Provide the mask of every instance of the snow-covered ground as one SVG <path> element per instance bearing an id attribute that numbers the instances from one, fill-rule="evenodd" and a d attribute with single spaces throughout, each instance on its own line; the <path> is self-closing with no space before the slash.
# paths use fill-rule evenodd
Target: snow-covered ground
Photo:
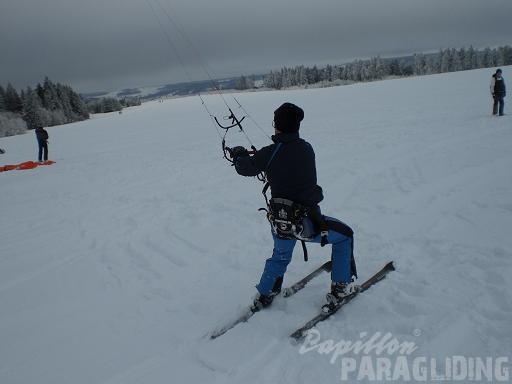
<path id="1" fill-rule="evenodd" d="M 0 384 L 256 383 L 341 383 L 343 362 L 358 364 L 353 373 L 345 366 L 348 382 L 356 382 L 360 366 L 368 355 L 377 376 L 378 357 L 389 358 L 393 375 L 400 353 L 350 352 L 330 362 L 333 356 L 303 349 L 287 336 L 318 310 L 330 283 L 326 273 L 293 297 L 276 299 L 273 306 L 215 340 L 209 340 L 208 333 L 236 316 L 252 299 L 264 262 L 272 251 L 268 222 L 257 209 L 264 205 L 259 181 L 238 176 L 221 156 L 220 140 L 197 96 L 152 103 L 75 124 L 50 128 L 50 156 L 57 164 L 32 170 L 0 172 Z M 325 192 L 323 212 L 339 218 L 354 227 L 356 258 L 361 281 L 389 260 L 397 262 L 397 270 L 317 328 L 322 341 L 365 341 L 377 332 L 391 334 L 399 343 L 414 343 L 416 350 L 406 357 L 413 377 L 413 358 L 427 358 L 423 364 L 431 375 L 431 358 L 437 359 L 437 372 L 442 375 L 450 365 L 444 358 L 493 358 L 507 357 L 509 362 L 491 374 L 494 381 L 504 378 L 512 357 L 512 175 L 512 118 L 490 117 L 489 70 L 472 71 L 322 89 L 237 94 L 237 98 L 269 135 L 274 109 L 287 100 L 303 107 L 306 114 L 300 133 L 316 150 L 319 181 Z M 7 153 L 0 156 L 0 166 L 35 159 L 36 138 L 30 133 L 0 140 Z M 284 283 L 285 287 L 329 258 L 329 247 L 309 246 L 310 262 L 305 265 L 299 245 Z M 246 119 L 246 131 L 259 148 L 270 140 Z M 206 97 L 210 109 L 219 114 L 226 113 L 219 96 Z M 228 144 L 247 144 L 242 134 L 232 131 L 227 135 Z M 360 382 L 374 382 L 368 367 Z M 404 373 L 396 382 L 408 381 Z"/>

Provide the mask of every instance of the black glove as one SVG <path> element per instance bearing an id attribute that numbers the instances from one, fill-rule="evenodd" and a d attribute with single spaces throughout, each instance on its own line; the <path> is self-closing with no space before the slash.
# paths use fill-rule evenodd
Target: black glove
<path id="1" fill-rule="evenodd" d="M 249 155 L 249 153 L 247 149 L 241 146 L 237 146 L 229 149 L 228 150 L 230 156 L 233 160 L 233 162 L 236 162 L 238 158 L 243 157 L 248 157 Z"/>

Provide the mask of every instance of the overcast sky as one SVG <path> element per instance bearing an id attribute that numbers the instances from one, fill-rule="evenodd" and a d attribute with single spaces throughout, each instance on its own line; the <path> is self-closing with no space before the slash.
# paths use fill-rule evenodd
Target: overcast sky
<path id="1" fill-rule="evenodd" d="M 512 0 L 0 0 L 0 84 L 5 86 L 9 81 L 18 89 L 37 84 L 47 75 L 54 81 L 68 84 L 80 92 L 110 90 L 208 78 L 202 67 L 206 66 L 214 77 L 267 72 L 288 65 L 337 64 L 349 60 L 377 55 L 386 56 L 466 46 L 484 47 L 512 44 Z"/>

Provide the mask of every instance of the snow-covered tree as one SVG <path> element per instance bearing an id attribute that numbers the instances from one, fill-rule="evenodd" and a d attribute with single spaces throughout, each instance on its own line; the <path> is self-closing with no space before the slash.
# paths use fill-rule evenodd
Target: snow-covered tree
<path id="1" fill-rule="evenodd" d="M 464 69 L 468 70 L 470 69 L 474 69 L 478 68 L 477 55 L 477 53 L 473 47 L 474 46 L 470 46 L 466 53 L 465 59 L 464 62 Z"/>
<path id="2" fill-rule="evenodd" d="M 1 85 L 0 87 L 0 112 L 6 111 L 5 96 L 5 91 Z"/>
<path id="3" fill-rule="evenodd" d="M 244 90 L 249 88 L 247 78 L 243 75 L 241 75 L 235 82 L 235 89 L 240 90 Z"/>
<path id="4" fill-rule="evenodd" d="M 445 49 L 447 50 L 442 50 L 440 54 L 440 73 L 444 73 L 452 71 L 453 65 L 453 60 L 452 51 L 449 49 Z"/>
<path id="5" fill-rule="evenodd" d="M 47 125 L 47 121 L 44 121 L 44 116 L 42 112 L 42 104 L 38 94 L 29 87 L 26 91 L 25 94 L 23 109 L 24 110 L 23 117 L 27 125 L 28 129 L 34 129 L 38 127 Z"/>
<path id="6" fill-rule="evenodd" d="M 415 54 L 414 57 L 414 73 L 417 75 L 425 75 L 427 72 L 427 63 L 425 55 L 420 53 L 421 54 Z"/>
<path id="7" fill-rule="evenodd" d="M 322 68 L 299 66 L 291 68 L 284 67 L 279 71 L 271 72 L 264 76 L 264 83 L 266 87 L 278 89 L 294 86 L 304 86 L 317 83 L 322 81 L 331 82 L 337 79 L 356 82 L 382 79 L 388 76 L 403 76 L 420 75 L 465 70 L 481 67 L 492 67 L 512 64 L 512 48 L 508 46 L 493 49 L 487 48 L 483 51 L 477 51 L 471 45 L 468 49 L 464 47 L 460 48 L 441 49 L 438 53 L 418 53 L 413 56 L 413 64 L 408 58 L 381 59 L 379 55 L 368 60 L 361 60 L 357 59 L 350 63 L 336 66 L 328 65 Z"/>
<path id="8" fill-rule="evenodd" d="M 0 112 L 0 137 L 9 136 L 25 133 L 27 129 L 25 121 L 17 114 L 10 112 Z"/>
<path id="9" fill-rule="evenodd" d="M 453 53 L 453 66 L 452 70 L 455 71 L 461 71 L 465 69 L 464 66 L 465 61 L 466 57 L 466 53 L 465 48 L 461 48 L 460 50 L 454 50 Z"/>
<path id="10" fill-rule="evenodd" d="M 497 51 L 497 57 L 498 55 L 497 64 L 499 66 L 509 65 L 512 64 L 512 49 L 511 47 L 507 45 L 508 46 L 499 47 Z"/>
<path id="11" fill-rule="evenodd" d="M 52 111 L 62 109 L 62 106 L 59 99 L 55 85 L 46 76 L 43 85 L 43 95 L 42 102 L 45 109 Z"/>
<path id="12" fill-rule="evenodd" d="M 91 113 L 105 113 L 122 110 L 122 106 L 120 102 L 116 99 L 112 98 L 99 98 L 101 99 L 88 100 L 87 105 L 88 111 Z"/>
<path id="13" fill-rule="evenodd" d="M 394 76 L 400 76 L 400 64 L 398 60 L 399 59 L 394 59 L 390 61 L 389 66 L 389 75 Z"/>
<path id="14" fill-rule="evenodd" d="M 23 110 L 23 105 L 22 100 L 17 92 L 11 84 L 9 83 L 6 88 L 5 93 L 4 101 L 5 105 L 7 111 L 15 113 L 21 113 Z"/>
<path id="15" fill-rule="evenodd" d="M 70 104 L 73 112 L 76 116 L 76 120 L 85 120 L 89 118 L 89 113 L 84 101 L 78 93 L 74 92 L 70 87 L 66 86 L 69 94 Z M 115 100 L 114 105 L 115 110 L 121 110 L 122 107 L 117 99 L 112 99 Z"/>

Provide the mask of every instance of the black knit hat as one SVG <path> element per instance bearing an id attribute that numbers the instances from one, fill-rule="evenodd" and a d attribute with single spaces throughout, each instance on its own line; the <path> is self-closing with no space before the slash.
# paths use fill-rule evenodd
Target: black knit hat
<path id="1" fill-rule="evenodd" d="M 299 107 L 291 103 L 283 103 L 279 108 L 274 111 L 274 120 L 275 128 L 280 131 L 284 133 L 293 133 L 299 131 L 300 123 L 304 117 L 304 111 Z"/>
<path id="2" fill-rule="evenodd" d="M 502 71 L 499 67 L 496 71 L 496 74 L 500 73 L 501 75 Z"/>

